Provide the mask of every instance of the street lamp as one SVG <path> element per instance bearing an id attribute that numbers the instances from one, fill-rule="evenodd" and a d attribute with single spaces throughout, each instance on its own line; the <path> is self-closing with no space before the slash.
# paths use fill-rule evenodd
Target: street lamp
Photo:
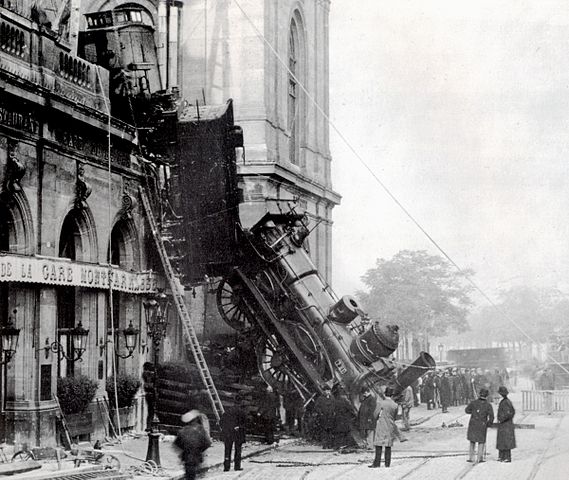
<path id="1" fill-rule="evenodd" d="M 10 362 L 15 353 L 17 348 L 20 330 L 14 327 L 11 316 L 9 316 L 6 326 L 0 327 L 0 338 L 1 344 L 0 361 L 0 365 L 4 365 Z M 13 310 L 14 318 L 17 312 L 17 309 Z"/>
<path id="2" fill-rule="evenodd" d="M 443 344 L 439 344 L 438 346 L 439 354 L 439 362 L 442 362 L 442 358 L 443 352 L 444 347 Z"/>
<path id="3" fill-rule="evenodd" d="M 89 330 L 83 328 L 81 320 L 75 328 L 67 330 L 71 339 L 72 350 L 71 354 L 65 352 L 63 345 L 59 341 L 54 341 L 50 345 L 49 338 L 46 338 L 44 349 L 46 358 L 49 356 L 49 352 L 58 353 L 61 359 L 65 358 L 68 362 L 82 361 L 82 356 L 86 349 L 87 339 Z"/>
<path id="4" fill-rule="evenodd" d="M 147 462 L 151 460 L 158 466 L 160 466 L 159 441 L 160 434 L 156 431 L 159 421 L 157 414 L 157 402 L 158 398 L 157 391 L 157 377 L 159 353 L 160 345 L 163 338 L 166 334 L 166 329 L 168 324 L 168 320 L 167 316 L 169 304 L 169 298 L 163 291 L 153 297 L 143 302 L 145 313 L 148 336 L 152 338 L 154 354 L 153 391 L 153 407 L 154 413 L 150 428 L 148 435 L 149 439 L 146 460 Z"/>
<path id="5" fill-rule="evenodd" d="M 122 331 L 125 341 L 125 345 L 127 349 L 127 355 L 121 355 L 115 351 L 115 353 L 118 357 L 122 359 L 126 359 L 132 357 L 136 348 L 138 336 L 139 334 L 139 330 L 133 327 L 131 320 L 129 326 Z"/>

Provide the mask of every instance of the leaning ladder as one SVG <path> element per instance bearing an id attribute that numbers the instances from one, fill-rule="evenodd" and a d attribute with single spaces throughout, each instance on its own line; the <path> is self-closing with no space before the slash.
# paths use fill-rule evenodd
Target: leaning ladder
<path id="1" fill-rule="evenodd" d="M 203 354 L 195 329 L 185 303 L 184 290 L 179 279 L 176 275 L 173 269 L 164 245 L 163 240 L 153 213 L 148 196 L 142 185 L 139 189 L 144 209 L 151 228 L 152 233 L 173 297 L 176 308 L 183 327 L 184 335 L 184 342 L 187 348 L 191 351 L 212 406 L 214 414 L 218 422 L 224 410 L 219 396 Z"/>

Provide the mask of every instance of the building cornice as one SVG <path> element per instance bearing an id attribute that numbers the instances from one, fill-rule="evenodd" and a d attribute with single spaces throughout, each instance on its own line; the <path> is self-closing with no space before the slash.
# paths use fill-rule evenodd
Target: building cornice
<path id="1" fill-rule="evenodd" d="M 330 188 L 319 183 L 305 176 L 300 173 L 294 172 L 277 163 L 253 163 L 249 164 L 238 164 L 238 174 L 243 177 L 252 177 L 265 176 L 270 178 L 274 178 L 297 188 L 308 194 L 319 197 L 334 205 L 339 205 L 341 201 L 341 195 Z"/>

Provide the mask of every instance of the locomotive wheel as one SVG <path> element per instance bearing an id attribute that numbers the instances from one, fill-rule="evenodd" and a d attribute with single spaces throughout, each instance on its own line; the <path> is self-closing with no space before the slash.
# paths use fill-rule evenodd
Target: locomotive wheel
<path id="1" fill-rule="evenodd" d="M 280 351 L 280 347 L 273 336 L 270 341 L 266 338 L 256 344 L 256 352 L 258 369 L 260 374 L 267 384 L 269 384 L 276 392 L 285 392 L 289 381 L 289 370 L 287 366 L 287 359 Z"/>
<path id="2" fill-rule="evenodd" d="M 315 367 L 317 372 L 326 380 L 333 378 L 330 370 L 327 359 L 320 346 L 315 340 L 305 326 L 301 324 L 298 324 L 294 326 L 293 336 L 296 342 L 296 344 L 302 351 L 307 361 L 311 363 Z"/>
<path id="3" fill-rule="evenodd" d="M 220 283 L 217 290 L 217 302 L 218 310 L 226 323 L 236 330 L 241 331 L 245 330 L 251 326 L 249 319 L 246 312 L 248 311 L 240 292 L 243 287 L 239 282 L 230 283 L 230 279 L 224 278 Z"/>

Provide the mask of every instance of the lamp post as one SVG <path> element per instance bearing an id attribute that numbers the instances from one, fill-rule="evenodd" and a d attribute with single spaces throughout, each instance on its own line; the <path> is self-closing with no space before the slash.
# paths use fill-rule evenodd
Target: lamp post
<path id="1" fill-rule="evenodd" d="M 11 316 L 9 316 L 6 326 L 0 327 L 0 340 L 1 344 L 0 361 L 0 365 L 5 365 L 10 362 L 15 353 L 17 348 L 20 330 L 14 327 Z M 15 308 L 13 311 L 14 317 L 18 311 Z"/>
<path id="2" fill-rule="evenodd" d="M 439 354 L 439 362 L 442 362 L 443 351 L 444 347 L 443 344 L 439 344 L 438 346 Z"/>
<path id="3" fill-rule="evenodd" d="M 122 359 L 126 359 L 132 357 L 136 348 L 138 336 L 139 334 L 139 330 L 133 327 L 131 320 L 129 326 L 122 331 L 125 341 L 125 345 L 127 349 L 127 355 L 122 355 L 115 351 L 115 353 L 118 357 Z"/>
<path id="4" fill-rule="evenodd" d="M 89 330 L 83 328 L 81 320 L 76 327 L 68 330 L 68 332 L 71 338 L 72 351 L 66 353 L 62 344 L 57 341 L 50 343 L 48 337 L 46 339 L 44 348 L 46 360 L 49 356 L 49 352 L 58 353 L 61 359 L 65 358 L 68 362 L 82 361 L 82 355 L 86 350 L 86 346 Z"/>
<path id="5" fill-rule="evenodd" d="M 157 414 L 157 403 L 158 399 L 157 376 L 160 344 L 165 336 L 168 323 L 167 314 L 169 303 L 169 298 L 163 291 L 151 298 L 143 302 L 145 312 L 148 336 L 152 338 L 154 359 L 153 386 L 153 409 L 154 411 L 148 435 L 149 439 L 146 460 L 147 462 L 151 460 L 160 467 L 159 440 L 160 433 L 156 431 L 159 421 Z"/>

